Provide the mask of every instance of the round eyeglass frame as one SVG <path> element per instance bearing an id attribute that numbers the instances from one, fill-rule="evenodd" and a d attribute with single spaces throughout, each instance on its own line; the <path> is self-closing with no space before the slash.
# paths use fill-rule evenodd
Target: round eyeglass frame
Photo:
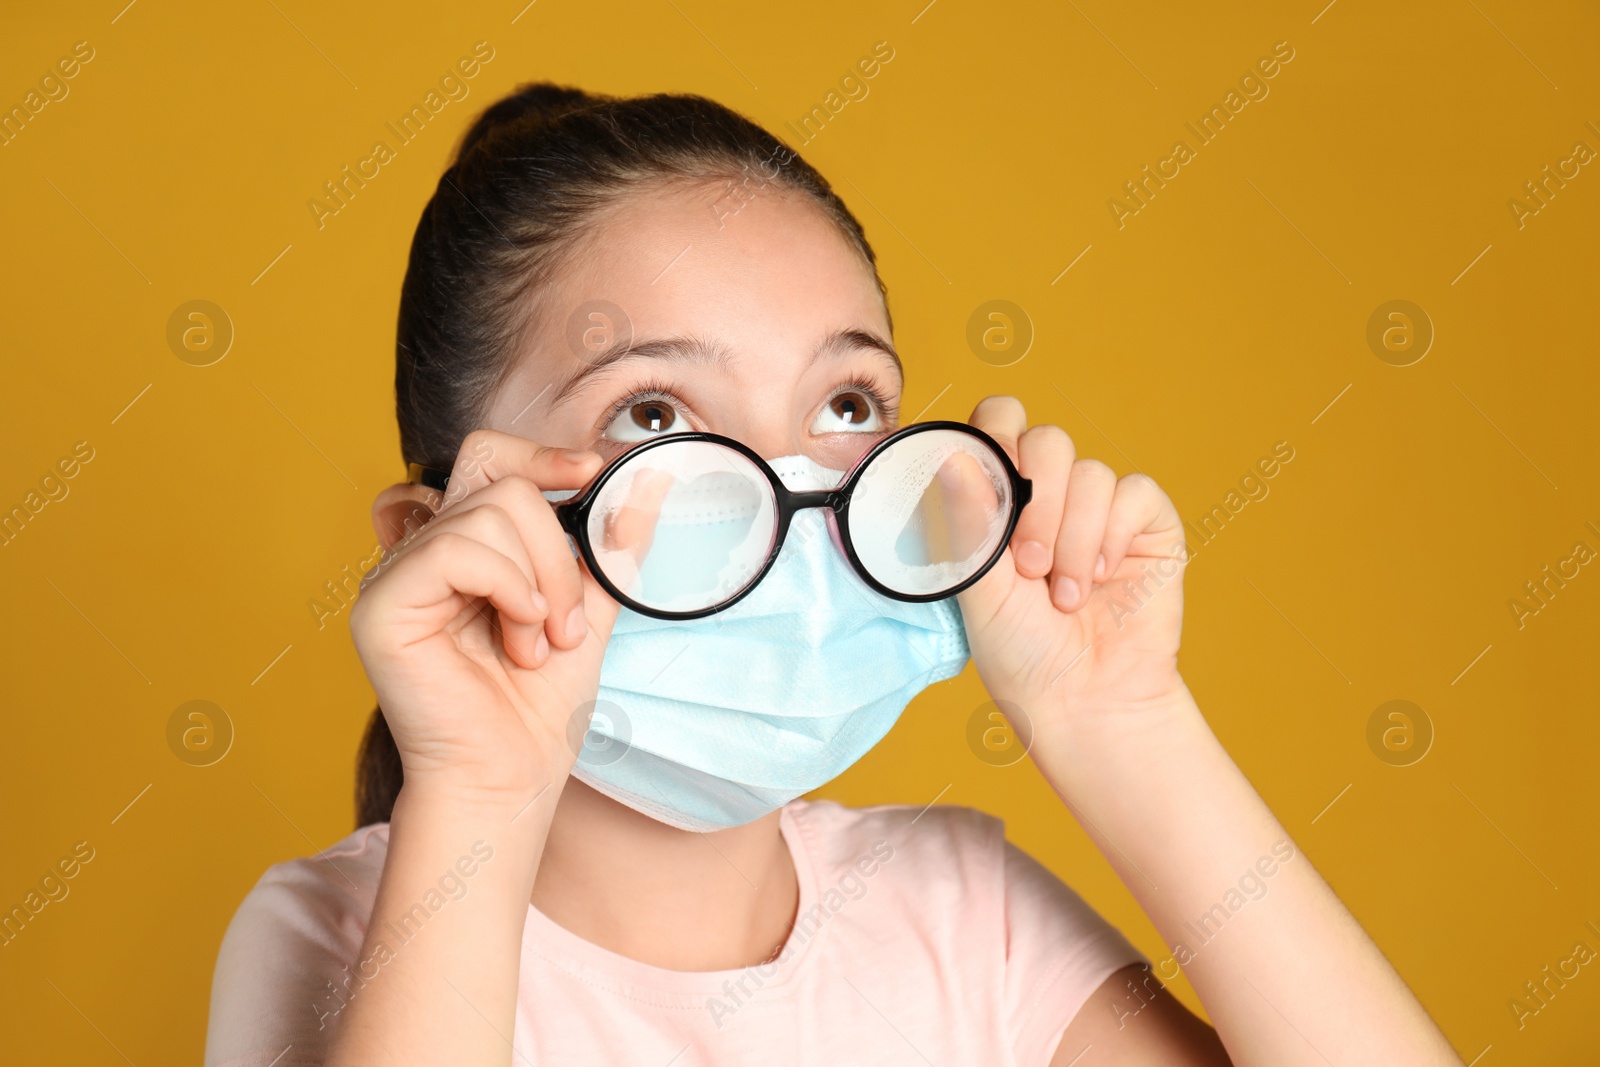
<path id="1" fill-rule="evenodd" d="M 794 514 L 808 508 L 825 508 L 850 567 L 874 591 L 901 602 L 928 602 L 952 597 L 979 581 L 1003 555 L 1025 506 L 1032 500 L 1032 482 L 1021 475 L 1005 450 L 986 433 L 970 425 L 945 419 L 910 424 L 887 435 L 861 455 L 838 486 L 829 490 L 791 491 L 763 458 L 742 442 L 716 433 L 693 431 L 667 434 L 639 443 L 607 464 L 575 497 L 554 504 L 553 511 L 592 575 L 610 597 L 641 615 L 671 621 L 703 618 L 731 608 L 758 586 L 778 558 Z M 587 519 L 606 483 L 625 465 L 652 448 L 692 441 L 704 441 L 731 449 L 751 461 L 770 483 L 776 510 L 772 542 L 763 566 L 736 594 L 705 608 L 680 612 L 667 611 L 638 602 L 618 588 L 599 564 L 589 540 Z M 876 458 L 905 438 L 933 430 L 951 430 L 976 438 L 994 453 L 1010 481 L 1012 503 L 1006 527 L 989 558 L 965 580 L 941 592 L 925 594 L 902 593 L 885 585 L 868 572 L 858 556 L 848 527 L 851 498 L 862 476 Z M 444 492 L 448 484 L 449 473 L 412 463 L 411 479 Z"/>

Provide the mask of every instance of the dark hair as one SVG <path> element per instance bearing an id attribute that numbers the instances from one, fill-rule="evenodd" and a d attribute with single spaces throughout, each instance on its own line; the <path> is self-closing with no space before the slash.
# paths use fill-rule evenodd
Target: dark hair
<path id="1" fill-rule="evenodd" d="M 510 369 L 541 303 L 538 298 L 576 245 L 596 227 L 605 209 L 639 190 L 664 184 L 757 181 L 806 195 L 832 219 L 866 263 L 886 297 L 874 254 L 859 223 L 824 178 L 782 141 L 749 119 L 710 99 L 689 93 L 619 98 L 546 82 L 525 83 L 485 110 L 463 136 L 417 225 L 401 290 L 396 343 L 396 406 L 404 462 L 450 470 L 466 435 L 479 425 L 483 412 Z M 398 750 L 379 707 L 373 712 L 361 743 L 356 782 L 357 826 L 389 820 L 403 780 Z"/>

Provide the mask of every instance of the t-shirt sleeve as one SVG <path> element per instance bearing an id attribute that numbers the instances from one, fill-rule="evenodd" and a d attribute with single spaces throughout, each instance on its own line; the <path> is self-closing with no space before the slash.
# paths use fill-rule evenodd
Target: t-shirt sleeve
<path id="1" fill-rule="evenodd" d="M 1059 878 L 1011 842 L 1003 842 L 1006 924 L 1005 1002 L 1020 1067 L 1046 1067 L 1068 1024 L 1099 985 L 1116 970 L 1148 959 Z"/>
<path id="2" fill-rule="evenodd" d="M 339 1010 L 348 967 L 359 954 L 373 891 L 362 876 L 359 857 L 339 860 L 294 860 L 271 867 L 241 902 L 222 940 L 214 970 L 204 1065 L 208 1067 L 307 1067 L 322 1064 Z"/>

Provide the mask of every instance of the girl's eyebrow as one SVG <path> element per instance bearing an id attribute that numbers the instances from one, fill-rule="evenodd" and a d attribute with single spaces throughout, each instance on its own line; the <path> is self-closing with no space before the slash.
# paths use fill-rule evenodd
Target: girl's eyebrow
<path id="1" fill-rule="evenodd" d="M 554 391 L 549 403 L 553 407 L 581 388 L 592 378 L 613 366 L 626 361 L 655 359 L 726 367 L 732 360 L 732 354 L 724 344 L 691 335 L 639 340 L 622 338 L 589 359 Z M 891 344 L 871 331 L 856 327 L 835 329 L 824 337 L 814 349 L 808 366 L 825 357 L 839 357 L 858 349 L 867 349 L 880 353 L 894 366 L 896 374 L 903 380 L 904 374 L 901 360 Z"/>
<path id="2" fill-rule="evenodd" d="M 845 355 L 856 349 L 864 348 L 881 353 L 893 364 L 896 374 L 904 381 L 904 371 L 900 358 L 890 342 L 870 331 L 859 328 L 845 328 L 832 331 L 821 341 L 813 353 L 810 364 L 825 356 L 837 357 Z"/>

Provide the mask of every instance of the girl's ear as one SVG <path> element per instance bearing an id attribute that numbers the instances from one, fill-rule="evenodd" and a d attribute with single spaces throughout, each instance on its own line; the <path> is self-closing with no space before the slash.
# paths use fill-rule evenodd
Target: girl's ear
<path id="1" fill-rule="evenodd" d="M 438 491 L 418 484 L 397 483 L 382 490 L 375 499 L 371 514 L 373 527 L 383 549 L 387 551 L 403 538 L 432 519 L 442 496 Z"/>

